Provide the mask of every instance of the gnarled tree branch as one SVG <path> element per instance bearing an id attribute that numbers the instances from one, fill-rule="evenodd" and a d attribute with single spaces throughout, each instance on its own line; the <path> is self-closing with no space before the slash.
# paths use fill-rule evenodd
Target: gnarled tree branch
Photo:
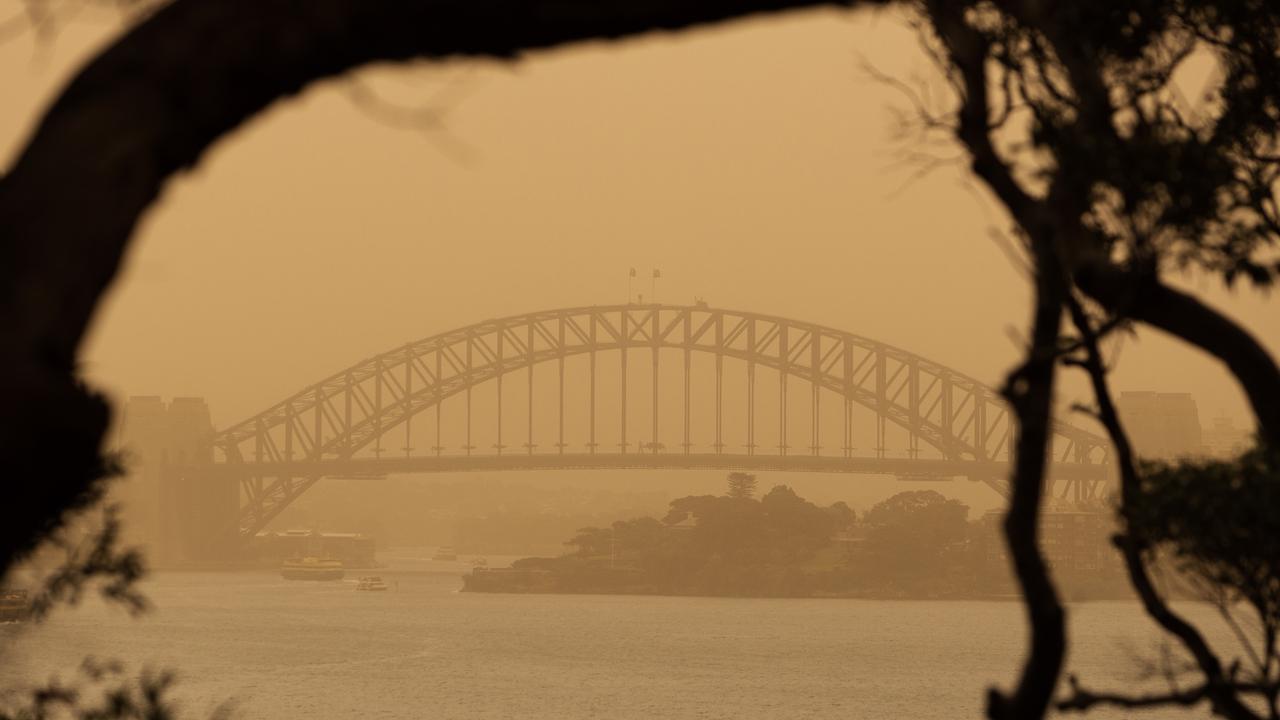
<path id="1" fill-rule="evenodd" d="M 1030 647 L 1016 688 L 1008 695 L 994 689 L 989 690 L 987 713 L 992 720 L 1044 717 L 1061 671 L 1066 648 L 1065 613 L 1039 545 L 1038 530 L 1051 418 L 1062 304 L 1066 293 L 1054 248 L 1056 240 L 1053 228 L 1043 221 L 1044 206 L 1020 187 L 992 144 L 990 133 L 987 62 L 990 50 L 985 37 L 968 25 L 963 9 L 936 2 L 929 7 L 937 31 L 961 80 L 963 95 L 956 135 L 970 153 L 973 170 L 1006 206 L 1027 235 L 1033 261 L 1035 290 L 1030 342 L 1023 363 L 1010 374 L 1002 391 L 1019 421 L 1009 504 L 1003 525 L 1006 543 L 1023 596 L 1030 626 Z"/>
<path id="2" fill-rule="evenodd" d="M 1223 362 L 1239 383 L 1249 402 L 1257 420 L 1262 438 L 1270 447 L 1280 447 L 1280 367 L 1258 340 L 1239 325 L 1196 298 L 1165 285 L 1149 273 L 1128 272 L 1109 264 L 1095 263 L 1079 267 L 1073 275 L 1077 286 L 1111 313 L 1128 317 L 1168 333 L 1198 348 Z"/>
<path id="3" fill-rule="evenodd" d="M 1184 704 L 1191 704 L 1200 697 L 1209 699 L 1216 713 L 1232 720 L 1257 720 L 1257 716 L 1242 703 L 1221 663 L 1201 633 L 1192 625 L 1171 609 L 1153 585 L 1144 557 L 1145 543 L 1131 527 L 1115 539 L 1121 551 L 1130 580 L 1146 611 L 1163 629 L 1178 639 L 1193 657 L 1205 680 L 1196 697 L 1188 695 Z M 1081 305 L 1074 296 L 1068 295 L 1067 304 L 1074 325 L 1080 334 L 1085 356 L 1080 365 L 1087 372 L 1098 407 L 1097 417 L 1106 429 L 1113 445 L 1121 477 L 1121 508 L 1134 504 L 1139 488 L 1139 478 L 1134 451 L 1112 399 L 1096 331 Z M 1075 709 L 1083 709 L 1098 702 L 1096 695 L 1093 700 Z M 1077 701 L 1086 696 L 1077 687 Z M 1112 696 L 1113 704 L 1120 704 L 1118 696 Z"/>

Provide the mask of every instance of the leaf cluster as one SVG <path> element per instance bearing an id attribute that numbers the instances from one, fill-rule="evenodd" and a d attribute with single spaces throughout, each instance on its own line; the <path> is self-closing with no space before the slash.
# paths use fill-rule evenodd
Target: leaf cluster
<path id="1" fill-rule="evenodd" d="M 1114 2 L 1046 3 L 1023 0 L 986 0 L 967 4 L 966 23 L 985 48 L 989 66 L 989 122 L 1007 170 L 1028 197 L 1048 200 L 1057 212 L 1079 219 L 1084 234 L 1071 238 L 1073 253 L 1094 252 L 1109 260 L 1151 270 L 1196 268 L 1219 275 L 1229 286 L 1241 277 L 1263 288 L 1280 278 L 1280 205 L 1276 202 L 1280 169 L 1280 4 L 1258 0 L 1161 1 L 1121 0 Z M 974 91 L 955 80 L 960 95 Z"/>
<path id="2" fill-rule="evenodd" d="M 67 718 L 77 720 L 169 720 L 178 716 L 169 695 L 175 680 L 173 673 L 146 671 L 136 678 L 130 678 L 121 662 L 113 660 L 104 661 L 89 657 L 82 662 L 77 677 L 71 682 L 65 683 L 55 678 L 40 686 L 21 693 L 11 691 L 0 699 L 0 720 L 43 720 L 47 718 Z M 216 712 L 215 717 L 226 717 L 227 708 Z"/>
<path id="3" fill-rule="evenodd" d="M 95 586 L 105 600 L 123 605 L 132 615 L 142 614 L 151 606 L 136 585 L 146 575 L 146 568 L 140 549 L 120 547 L 121 523 L 117 506 L 108 506 L 103 512 L 100 526 L 91 529 L 85 537 L 73 540 L 71 531 L 63 530 L 47 541 L 50 546 L 65 553 L 63 561 L 45 580 L 41 589 L 32 600 L 31 613 L 36 620 L 43 619 L 59 604 L 76 605 L 86 591 Z"/>
<path id="4" fill-rule="evenodd" d="M 1234 631 L 1253 667 L 1248 680 L 1274 699 L 1280 687 L 1280 549 L 1280 458 L 1257 448 L 1232 461 L 1186 461 L 1174 464 L 1143 463 L 1138 486 L 1121 511 L 1129 536 L 1142 540 L 1148 552 L 1168 556 L 1179 573 L 1203 599 L 1214 605 Z M 1241 607 L 1249 609 L 1241 620 Z"/>

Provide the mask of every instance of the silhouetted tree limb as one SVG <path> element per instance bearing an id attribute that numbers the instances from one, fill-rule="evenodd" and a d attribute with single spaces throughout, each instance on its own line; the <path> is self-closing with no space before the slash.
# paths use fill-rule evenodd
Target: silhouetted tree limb
<path id="1" fill-rule="evenodd" d="M 1263 346 L 1244 328 L 1195 297 L 1163 284 L 1149 272 L 1127 271 L 1109 264 L 1089 263 L 1076 270 L 1074 281 L 1089 297 L 1115 315 L 1131 318 L 1161 330 L 1200 349 L 1224 363 L 1249 401 L 1264 439 L 1272 448 L 1280 446 L 1280 368 Z"/>
<path id="2" fill-rule="evenodd" d="M 936 30 L 959 79 L 962 94 L 956 136 L 969 152 L 973 171 L 989 186 L 1023 228 L 1033 261 L 1034 305 L 1029 344 L 1023 362 L 1010 373 L 1001 391 L 1017 417 L 1018 426 L 1008 508 L 1002 525 L 1016 578 L 1022 590 L 1030 627 L 1030 646 L 1016 687 L 1009 695 L 989 689 L 987 715 L 994 720 L 1043 717 L 1056 686 L 1065 654 L 1065 614 L 1038 542 L 1038 524 L 1044 488 L 1044 473 L 1051 423 L 1055 372 L 1065 289 L 1058 266 L 1053 228 L 1041 221 L 1041 203 L 1026 193 L 1014 179 L 1010 169 L 995 150 L 990 134 L 987 62 L 990 50 L 989 40 L 970 26 L 963 10 L 940 1 L 928 6 Z"/>
<path id="3" fill-rule="evenodd" d="M 1221 273 L 1229 284 L 1240 271 L 1266 287 L 1280 265 L 1256 259 L 1256 250 L 1276 244 L 1275 200 L 1276 142 L 1277 17 L 1275 7 L 1262 3 L 1175 2 L 1161 6 L 1100 8 L 1069 20 L 1051 3 L 1013 2 L 1009 11 L 1046 39 L 1071 92 L 1063 100 L 1070 117 L 1042 130 L 1059 166 L 1054 179 L 1071 184 L 1076 195 L 1089 196 L 1093 228 L 1082 226 L 1075 209 L 1057 219 L 1073 236 L 1064 258 L 1078 287 L 1113 313 L 1148 323 L 1224 361 L 1248 397 L 1267 445 L 1280 448 L 1280 367 L 1245 329 L 1195 298 L 1164 285 L 1158 278 L 1162 263 L 1172 259 Z M 1201 45 L 1212 48 L 1225 73 L 1221 115 L 1192 126 L 1182 117 L 1171 98 L 1174 71 Z M 1094 26 L 1095 38 L 1081 32 L 1084 23 L 1110 21 L 1119 27 Z M 1098 200 L 1102 187 L 1115 191 L 1113 199 Z M 1122 247 L 1130 259 L 1116 263 L 1116 246 Z M 1108 32 L 1128 33 L 1128 37 L 1106 38 Z M 1134 118 L 1124 131 L 1121 116 Z"/>
<path id="4" fill-rule="evenodd" d="M 1172 706 L 1193 706 L 1204 700 L 1207 694 L 1205 685 L 1187 690 L 1162 693 L 1133 695 L 1090 691 L 1081 687 L 1075 676 L 1068 676 L 1071 691 L 1069 695 L 1055 704 L 1058 710 L 1084 712 L 1099 706 L 1109 706 L 1133 709 Z"/>
<path id="5" fill-rule="evenodd" d="M 1180 704 L 1192 704 L 1200 698 L 1209 699 L 1216 714 L 1234 720 L 1255 720 L 1260 718 L 1239 699 L 1234 678 L 1228 676 L 1220 661 L 1203 636 L 1194 626 L 1172 610 L 1160 595 L 1151 579 L 1144 555 L 1148 544 L 1131 522 L 1128 526 L 1115 540 L 1122 553 L 1129 578 L 1147 613 L 1165 630 L 1176 637 L 1193 657 L 1205 679 L 1204 685 L 1193 695 L 1178 693 L 1162 696 L 1167 699 L 1161 702 L 1155 698 L 1129 698 L 1133 703 L 1127 707 L 1173 703 L 1167 698 L 1176 697 Z M 1112 399 L 1095 327 L 1078 300 L 1069 294 L 1066 304 L 1073 324 L 1080 336 L 1085 356 L 1078 362 L 1088 375 L 1097 405 L 1097 417 L 1106 429 L 1112 442 L 1121 477 L 1121 512 L 1137 503 L 1140 480 L 1134 451 Z M 1122 704 L 1123 695 L 1101 696 L 1083 691 L 1073 682 L 1073 696 L 1058 705 L 1064 709 L 1085 709 L 1097 703 Z"/>
<path id="6" fill-rule="evenodd" d="M 1165 693 L 1135 694 L 1112 693 L 1091 691 L 1080 686 L 1076 678 L 1072 675 L 1069 679 L 1071 686 L 1071 694 L 1054 704 L 1056 708 L 1063 711 L 1087 712 L 1098 707 L 1109 706 L 1130 709 L 1139 709 L 1174 706 L 1192 707 L 1210 697 L 1210 687 L 1203 685 L 1185 690 L 1173 690 Z M 1255 683 L 1234 683 L 1229 688 L 1235 692 L 1261 694 L 1265 689 Z M 1256 714 L 1248 717 L 1262 717 Z"/>
<path id="7" fill-rule="evenodd" d="M 1036 315 L 1024 364 L 1010 376 L 1005 391 L 1019 419 L 1020 432 L 1006 536 L 1032 621 L 1032 643 L 1020 685 L 1009 700 L 993 692 L 990 716 L 1039 717 L 1060 667 L 1063 645 L 1061 611 L 1034 543 L 1036 508 L 1020 501 L 1018 491 L 1035 492 L 1044 470 L 1024 456 L 1044 453 L 1037 392 L 1051 398 L 1054 362 L 1068 347 L 1042 331 L 1065 309 L 1073 281 L 1110 311 L 1117 325 L 1133 319 L 1152 324 L 1221 358 L 1250 396 L 1266 445 L 1280 440 L 1280 371 L 1268 353 L 1244 329 L 1194 298 L 1160 283 L 1160 271 L 1175 264 L 1200 267 L 1230 282 L 1239 274 L 1264 287 L 1274 281 L 1280 265 L 1264 253 L 1277 245 L 1276 197 L 1279 103 L 1275 90 L 1280 74 L 1280 14 L 1268 3 L 1174 2 L 1049 3 L 1009 0 L 985 3 L 926 3 L 925 12 L 947 52 L 942 66 L 959 79 L 961 109 L 955 136 L 971 153 L 973 171 L 1009 211 L 1034 266 Z M 1228 688 L 1223 669 L 1195 628 L 1171 611 L 1150 585 L 1140 537 L 1125 551 L 1132 579 L 1150 615 L 1185 645 L 1199 664 L 1216 711 L 1228 717 L 1252 717 Z M 1211 97 L 1216 109 L 1193 120 L 1177 106 L 1174 72 L 1201 46 L 1209 46 L 1226 79 Z M 998 150 L 991 136 L 996 130 L 1013 136 Z M 1131 450 L 1120 461 L 1132 467 Z"/>

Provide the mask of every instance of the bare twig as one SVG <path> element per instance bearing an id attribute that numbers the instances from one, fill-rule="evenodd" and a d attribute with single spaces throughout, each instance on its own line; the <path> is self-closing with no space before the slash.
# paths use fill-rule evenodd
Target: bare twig
<path id="1" fill-rule="evenodd" d="M 1072 675 L 1068 679 L 1071 690 L 1069 695 L 1055 704 L 1059 711 L 1087 711 L 1097 706 L 1111 706 L 1132 709 L 1157 707 L 1174 705 L 1183 706 L 1192 706 L 1204 700 L 1207 694 L 1207 689 L 1204 685 L 1188 690 L 1154 694 L 1133 695 L 1090 691 L 1081 687 L 1076 677 Z"/>
<path id="2" fill-rule="evenodd" d="M 413 130 L 423 134 L 440 152 L 456 162 L 466 164 L 474 159 L 474 149 L 461 141 L 449 131 L 445 123 L 446 116 L 454 109 L 472 86 L 468 83 L 470 73 L 447 84 L 423 104 L 415 107 L 398 105 L 382 98 L 368 85 L 353 77 L 346 85 L 347 95 L 352 104 L 371 118 L 390 127 Z"/>

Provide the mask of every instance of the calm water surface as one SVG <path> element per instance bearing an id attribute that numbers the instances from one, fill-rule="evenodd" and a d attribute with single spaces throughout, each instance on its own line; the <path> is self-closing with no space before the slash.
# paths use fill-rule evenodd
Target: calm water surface
<path id="1" fill-rule="evenodd" d="M 127 660 L 132 667 L 175 668 L 181 676 L 176 694 L 194 717 L 233 697 L 241 717 L 254 718 L 892 718 L 979 718 L 986 684 L 1010 680 L 1024 639 L 1020 607 L 1008 602 L 919 602 L 459 594 L 461 564 L 437 563 L 404 551 L 383 558 L 391 566 L 380 572 L 394 588 L 386 593 L 354 592 L 354 583 L 297 583 L 267 572 L 157 574 L 146 587 L 158 609 L 138 620 L 96 602 L 58 614 L 43 627 L 0 626 L 0 684 L 7 686 L 69 673 L 86 654 Z M 1071 606 L 1075 640 L 1069 667 L 1099 687 L 1133 687 L 1135 654 L 1153 656 L 1156 637 L 1134 604 L 1094 603 Z M 1204 710 L 1181 714 L 1166 711 L 1133 717 L 1208 717 Z"/>

